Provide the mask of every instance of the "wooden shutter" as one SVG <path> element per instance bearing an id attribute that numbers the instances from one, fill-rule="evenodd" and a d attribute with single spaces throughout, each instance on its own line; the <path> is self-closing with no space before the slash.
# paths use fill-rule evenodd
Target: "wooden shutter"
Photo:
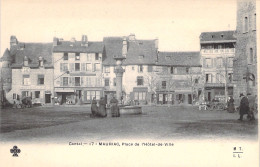
<path id="1" fill-rule="evenodd" d="M 60 77 L 60 86 L 63 86 L 63 77 Z"/>
<path id="2" fill-rule="evenodd" d="M 96 64 L 92 63 L 92 72 L 95 72 L 95 65 Z"/>
<path id="3" fill-rule="evenodd" d="M 72 72 L 75 71 L 75 63 L 70 63 L 69 66 L 70 64 L 70 69 L 68 69 Z"/>
<path id="4" fill-rule="evenodd" d="M 218 67 L 217 60 L 217 58 L 213 58 L 212 67 Z"/>
<path id="5" fill-rule="evenodd" d="M 80 77 L 81 82 L 81 86 L 85 85 L 84 84 L 84 77 Z"/>
<path id="6" fill-rule="evenodd" d="M 81 63 L 81 71 L 86 71 L 86 63 Z"/>
<path id="7" fill-rule="evenodd" d="M 203 58 L 203 66 L 205 69 L 206 65 L 206 58 Z"/>
<path id="8" fill-rule="evenodd" d="M 70 77 L 71 79 L 71 85 L 74 86 L 75 86 L 75 77 Z"/>
<path id="9" fill-rule="evenodd" d="M 60 72 L 63 72 L 64 67 L 63 69 L 63 63 L 60 63 Z"/>

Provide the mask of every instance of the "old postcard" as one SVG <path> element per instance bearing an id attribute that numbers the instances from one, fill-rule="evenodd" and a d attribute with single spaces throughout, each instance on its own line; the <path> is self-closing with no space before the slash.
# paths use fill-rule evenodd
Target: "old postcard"
<path id="1" fill-rule="evenodd" d="M 257 39 L 259 39 L 257 12 L 259 0 L 163 0 L 159 1 L 147 0 L 118 1 L 98 0 L 94 1 L 86 0 L 1 0 L 0 101 L 0 158 L 0 166 L 144 166 L 203 166 L 208 167 L 215 166 L 242 167 L 247 166 L 256 167 L 259 163 L 258 114 L 258 90 Z"/>

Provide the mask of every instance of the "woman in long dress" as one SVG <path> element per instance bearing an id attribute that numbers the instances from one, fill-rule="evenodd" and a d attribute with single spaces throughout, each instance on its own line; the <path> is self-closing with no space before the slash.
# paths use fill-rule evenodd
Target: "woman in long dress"
<path id="1" fill-rule="evenodd" d="M 120 117 L 120 113 L 118 105 L 118 100 L 114 97 L 110 100 L 111 108 L 110 107 L 111 111 L 112 117 Z"/>
<path id="2" fill-rule="evenodd" d="M 107 116 L 106 107 L 106 103 L 104 97 L 101 97 L 100 101 L 99 102 L 98 114 L 96 114 L 100 117 L 106 117 Z"/>
<path id="3" fill-rule="evenodd" d="M 232 96 L 231 96 L 228 102 L 228 110 L 227 108 L 228 112 L 233 113 L 235 110 L 234 104 L 234 100 Z"/>
<path id="4" fill-rule="evenodd" d="M 95 97 L 94 97 L 91 103 L 91 114 L 92 112 L 91 117 L 96 117 L 98 112 L 97 102 Z"/>

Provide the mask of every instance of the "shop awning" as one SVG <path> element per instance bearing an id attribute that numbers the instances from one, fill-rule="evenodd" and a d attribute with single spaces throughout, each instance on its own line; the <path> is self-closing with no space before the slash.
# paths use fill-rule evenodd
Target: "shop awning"
<path id="1" fill-rule="evenodd" d="M 133 92 L 147 92 L 148 90 L 148 88 L 146 87 L 134 87 L 133 90 Z"/>
<path id="2" fill-rule="evenodd" d="M 74 92 L 72 93 L 76 92 L 72 89 L 55 89 L 56 94 L 57 93 L 61 92 L 59 93 L 64 92 Z"/>

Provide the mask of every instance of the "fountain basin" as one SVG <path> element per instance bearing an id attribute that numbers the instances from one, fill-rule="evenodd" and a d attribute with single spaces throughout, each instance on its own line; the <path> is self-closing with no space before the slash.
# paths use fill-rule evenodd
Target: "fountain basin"
<path id="1" fill-rule="evenodd" d="M 120 114 L 121 115 L 135 115 L 142 114 L 142 107 L 138 106 L 119 106 Z M 111 116 L 111 111 L 109 106 L 107 109 L 106 107 L 107 111 L 108 116 Z"/>

